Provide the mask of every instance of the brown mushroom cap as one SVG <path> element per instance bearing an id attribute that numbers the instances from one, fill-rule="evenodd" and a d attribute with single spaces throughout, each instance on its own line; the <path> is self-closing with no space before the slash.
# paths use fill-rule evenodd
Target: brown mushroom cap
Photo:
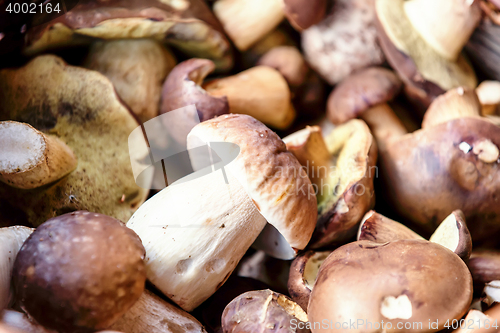
<path id="1" fill-rule="evenodd" d="M 358 241 L 362 240 L 366 240 L 379 243 L 383 243 L 391 241 L 406 239 L 424 239 L 411 229 L 400 223 L 386 217 L 372 210 L 365 214 L 359 228 L 357 238 Z"/>
<path id="2" fill-rule="evenodd" d="M 399 240 L 382 244 L 365 241 L 354 242 L 343 246 L 334 251 L 322 264 L 309 301 L 308 314 L 311 323 L 320 322 L 326 318 L 340 323 L 363 319 L 365 323 L 348 331 L 357 332 L 375 331 L 376 327 L 365 326 L 369 322 L 375 325 L 384 321 L 386 331 L 397 331 L 397 323 L 411 323 L 407 332 L 434 331 L 440 330 L 448 319 L 458 319 L 466 313 L 472 299 L 472 279 L 467 267 L 461 259 L 453 253 L 440 245 L 423 240 Z M 428 327 L 429 320 L 434 321 L 439 320 L 439 327 L 433 330 Z M 331 325 L 324 332 L 341 332 Z M 412 325 L 421 322 L 423 327 L 419 329 Z"/>
<path id="3" fill-rule="evenodd" d="M 399 92 L 402 86 L 402 82 L 392 71 L 378 67 L 374 67 L 362 70 L 350 76 L 341 82 L 333 91 L 328 98 L 327 111 L 328 117 L 331 122 L 335 124 L 340 124 L 357 117 L 361 116 L 364 111 L 379 104 L 385 103 L 393 99 Z"/>
<path id="4" fill-rule="evenodd" d="M 13 280 L 17 296 L 24 309 L 42 325 L 63 332 L 85 332 L 107 328 L 129 309 L 139 298 L 144 289 L 146 274 L 144 262 L 145 250 L 138 236 L 119 221 L 108 216 L 82 211 L 77 211 L 51 219 L 38 227 L 26 241 L 17 256 L 13 272 Z"/>
<path id="5" fill-rule="evenodd" d="M 473 277 L 475 283 L 484 284 L 496 280 L 500 280 L 500 252 L 489 250 L 483 250 L 479 251 L 476 251 L 471 254 L 468 264 L 470 270 Z"/>
<path id="6" fill-rule="evenodd" d="M 312 289 L 321 265 L 331 252 L 332 251 L 325 251 L 317 252 L 309 250 L 296 257 L 290 268 L 288 283 L 288 290 L 291 297 L 297 304 L 301 306 L 303 310 L 307 312 L 307 307 Z"/>
<path id="7" fill-rule="evenodd" d="M 267 289 L 267 290 L 252 291 L 244 293 L 237 297 L 226 306 L 222 316 L 222 328 L 224 333 L 253 332 L 274 332 L 278 333 L 301 332 L 297 329 L 299 322 L 307 322 L 307 315 L 300 306 L 285 296 Z"/>
<path id="8" fill-rule="evenodd" d="M 195 105 L 201 122 L 229 112 L 229 104 L 226 96 L 222 96 L 218 97 L 209 95 L 201 86 L 205 77 L 215 69 L 215 65 L 211 60 L 194 58 L 184 61 L 174 67 L 163 84 L 160 111 L 163 114 L 193 104 Z M 168 129 L 171 136 L 180 143 L 185 143 L 186 138 L 185 136 L 198 122 L 191 118 L 185 113 L 186 119 L 175 119 L 175 121 L 168 117 L 169 123 L 162 124 Z"/>
<path id="9" fill-rule="evenodd" d="M 309 71 L 309 69 L 300 51 L 295 46 L 277 46 L 268 51 L 261 57 L 257 63 L 257 65 L 268 66 L 274 68 L 280 72 L 292 88 L 296 88 L 303 84 Z"/>
<path id="10" fill-rule="evenodd" d="M 25 53 L 30 54 L 38 53 L 46 50 L 68 45 L 81 44 L 89 44 L 97 38 L 112 39 L 150 38 L 166 42 L 192 56 L 213 59 L 221 69 L 230 67 L 232 63 L 230 46 L 219 23 L 203 0 L 181 1 L 139 0 L 130 1 L 120 0 L 105 1 L 100 0 L 80 2 L 70 11 L 46 23 L 34 27 L 27 32 Z"/>
<path id="11" fill-rule="evenodd" d="M 228 171 L 238 180 L 251 198 L 260 212 L 285 238 L 293 249 L 303 249 L 309 241 L 315 226 L 317 216 L 316 197 L 309 178 L 293 154 L 287 151 L 286 146 L 279 136 L 257 120 L 247 115 L 231 114 L 218 117 L 198 124 L 188 135 L 188 148 L 195 147 L 200 143 L 213 142 L 230 142 L 240 146 L 240 153 L 236 159 L 227 166 Z"/>
<path id="12" fill-rule="evenodd" d="M 290 23 L 295 29 L 300 31 L 320 22 L 324 18 L 327 7 L 327 0 L 284 0 L 284 9 L 285 15 Z"/>
<path id="13" fill-rule="evenodd" d="M 465 217 L 462 211 L 457 210 L 453 212 L 442 222 L 431 236 L 429 241 L 439 244 L 449 249 L 455 253 L 467 263 L 472 251 L 472 241 L 471 236 L 466 224 Z"/>

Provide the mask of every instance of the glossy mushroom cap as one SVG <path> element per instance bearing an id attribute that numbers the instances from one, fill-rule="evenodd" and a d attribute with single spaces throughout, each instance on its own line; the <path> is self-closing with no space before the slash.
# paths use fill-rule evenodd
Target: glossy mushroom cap
<path id="1" fill-rule="evenodd" d="M 335 124 L 340 124 L 357 117 L 361 116 L 363 112 L 374 106 L 391 101 L 399 92 L 402 86 L 402 82 L 392 71 L 378 67 L 372 67 L 355 73 L 344 80 L 335 88 L 329 97 L 327 107 L 327 111 L 328 119 Z"/>

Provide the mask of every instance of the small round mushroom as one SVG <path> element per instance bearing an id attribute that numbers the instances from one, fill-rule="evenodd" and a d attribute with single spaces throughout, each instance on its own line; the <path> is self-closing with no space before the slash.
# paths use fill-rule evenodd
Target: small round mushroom
<path id="1" fill-rule="evenodd" d="M 223 333 L 230 333 L 271 332 L 281 333 L 290 332 L 303 332 L 302 330 L 308 321 L 307 315 L 301 307 L 286 296 L 267 289 L 267 290 L 252 291 L 244 293 L 237 297 L 226 306 L 222 316 L 222 325 Z"/>
<path id="2" fill-rule="evenodd" d="M 380 43 L 387 59 L 413 93 L 413 98 L 420 99 L 422 104 L 428 106 L 433 99 L 447 90 L 461 86 L 473 89 L 477 84 L 475 73 L 470 65 L 460 53 L 463 47 L 479 22 L 481 17 L 481 11 L 479 7 L 479 1 L 446 0 L 435 2 L 428 0 L 413 0 L 407 1 L 377 0 L 375 4 L 377 16 L 377 27 Z"/>
<path id="3" fill-rule="evenodd" d="M 374 0 L 339 0 L 334 2 L 326 17 L 319 23 L 310 27 L 302 32 L 302 47 L 306 60 L 316 72 L 332 86 L 341 81 L 352 73 L 366 67 L 380 65 L 386 60 L 377 40 L 377 32 L 375 26 L 375 19 Z"/>
<path id="4" fill-rule="evenodd" d="M 351 119 L 359 117 L 363 118 L 364 113 L 369 113 L 372 108 L 390 108 L 386 103 L 390 101 L 400 92 L 402 84 L 401 80 L 391 71 L 380 67 L 373 67 L 362 70 L 348 77 L 344 80 L 333 90 L 328 99 L 327 110 L 328 119 L 334 124 L 341 124 Z"/>
<path id="5" fill-rule="evenodd" d="M 159 112 L 161 89 L 163 82 L 177 62 L 171 52 L 157 41 L 148 39 L 130 39 L 126 40 L 98 41 L 92 44 L 84 67 L 98 71 L 108 77 L 113 84 L 118 94 L 125 102 L 139 119 L 143 123 L 157 116 Z"/>
<path id="6" fill-rule="evenodd" d="M 33 189 L 53 182 L 63 177 L 75 169 L 77 165 L 77 159 L 71 149 L 62 141 L 56 137 L 42 133 L 28 124 L 11 121 L 0 122 L 0 181 L 15 187 L 23 189 Z"/>
<path id="7" fill-rule="evenodd" d="M 223 0 L 219 0 L 214 3 L 213 9 L 214 13 L 237 48 L 241 51 L 246 50 L 260 40 L 277 26 L 282 21 L 285 16 L 294 28 L 299 31 L 307 28 L 317 23 L 323 19 L 327 5 L 327 0 Z"/>
<path id="8" fill-rule="evenodd" d="M 311 292 L 317 277 L 320 267 L 324 261 L 332 251 L 325 251 L 317 252 L 309 250 L 296 257 L 293 262 L 290 268 L 288 283 L 288 290 L 291 297 L 297 304 L 301 306 L 303 310 L 307 312 L 307 308 Z"/>
<path id="9" fill-rule="evenodd" d="M 22 226 L 14 226 L 10 227 L 0 228 L 0 311 L 1 311 L 8 306 L 12 298 L 12 287 L 11 289 L 12 272 L 16 256 L 25 241 L 33 231 L 34 229 Z"/>
<path id="10" fill-rule="evenodd" d="M 144 289 L 146 274 L 144 262 L 145 251 L 138 236 L 119 221 L 108 216 L 78 210 L 49 220 L 37 228 L 26 241 L 18 253 L 13 270 L 13 281 L 18 301 L 28 314 L 43 326 L 62 332 L 82 332 L 105 329 L 119 319 L 140 297 Z"/>
<path id="11" fill-rule="evenodd" d="M 381 244 L 368 241 L 358 241 L 342 246 L 331 253 L 321 266 L 309 300 L 308 311 L 310 322 L 320 322 L 326 318 L 342 323 L 357 322 L 362 318 L 363 322 L 349 331 L 356 332 L 363 332 L 375 330 L 384 330 L 380 326 L 383 320 L 386 330 L 395 330 L 397 323 L 410 323 L 410 327 L 405 330 L 411 332 L 432 332 L 443 328 L 447 320 L 460 319 L 467 311 L 472 300 L 472 279 L 467 267 L 461 259 L 453 253 L 440 245 L 423 240 L 398 240 Z M 323 332 L 339 332 L 344 331 L 330 324 Z M 429 320 L 433 322 L 439 321 L 437 329 L 428 327 Z M 423 323 L 418 328 L 412 323 Z M 313 333 L 321 331 L 313 329 Z"/>

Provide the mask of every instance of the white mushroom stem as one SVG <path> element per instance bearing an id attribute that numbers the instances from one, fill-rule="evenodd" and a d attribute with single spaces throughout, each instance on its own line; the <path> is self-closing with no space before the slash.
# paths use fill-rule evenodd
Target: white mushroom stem
<path id="1" fill-rule="evenodd" d="M 43 133 L 37 130 L 28 124 L 11 121 L 0 122 L 0 181 L 15 187 L 25 189 L 33 189 L 60 179 L 75 169 L 77 165 L 77 160 L 71 149 L 63 142 L 57 138 Z"/>
<path id="2" fill-rule="evenodd" d="M 291 95 L 288 84 L 283 76 L 276 70 L 270 67 L 264 66 L 256 66 L 240 73 L 229 77 L 219 79 L 209 82 L 202 87 L 211 95 L 216 97 L 227 96 L 229 107 L 231 113 L 244 114 L 250 115 L 265 124 L 278 129 L 285 129 L 292 123 L 296 116 L 295 111 L 291 102 Z"/>
<path id="3" fill-rule="evenodd" d="M 422 123 L 422 128 L 427 128 L 447 122 L 453 119 L 468 117 L 480 117 L 481 105 L 476 94 L 473 90 L 461 87 L 459 87 L 448 91 L 444 94 L 436 98 L 431 104 L 425 114 Z"/>
<path id="4" fill-rule="evenodd" d="M 482 15 L 478 0 L 409 0 L 404 3 L 404 10 L 412 25 L 430 46 L 443 57 L 451 61 L 455 61 L 472 34 L 474 30 L 479 23 Z"/>
<path id="5" fill-rule="evenodd" d="M 57 332 L 46 328 L 33 321 L 25 314 L 17 311 L 11 310 L 4 310 L 1 314 L 0 318 L 0 322 L 10 327 L 21 331 L 27 333 L 57 333 Z"/>
<path id="6" fill-rule="evenodd" d="M 122 317 L 109 328 L 110 329 L 127 333 L 154 333 L 173 332 L 196 333 L 207 333 L 201 323 L 188 313 L 163 300 L 146 289 L 143 294 L 133 307 L 126 312 Z"/>
<path id="7" fill-rule="evenodd" d="M 12 270 L 16 256 L 25 241 L 35 229 L 22 226 L 11 226 L 13 227 L 0 228 L 0 310 L 6 308 L 9 304 L 12 295 L 11 286 Z"/>
<path id="8" fill-rule="evenodd" d="M 361 118 L 367 123 L 376 139 L 379 150 L 382 151 L 386 150 L 387 143 L 407 133 L 407 131 L 403 124 L 388 104 L 379 104 L 367 110 L 362 114 Z"/>
<path id="9" fill-rule="evenodd" d="M 275 28 L 284 18 L 284 5 L 283 0 L 219 0 L 214 3 L 213 9 L 214 13 L 222 24 L 226 32 L 239 50 L 243 51 L 247 49 Z"/>
<path id="10" fill-rule="evenodd" d="M 148 278 L 156 287 L 185 310 L 190 312 L 215 292 L 225 281 L 266 224 L 266 220 L 262 216 L 239 182 L 228 172 L 228 184 L 226 184 L 222 173 L 217 171 L 196 179 L 178 184 L 174 183 L 157 194 L 142 205 L 127 223 L 142 239 L 146 252 L 146 263 Z"/>
<path id="11" fill-rule="evenodd" d="M 489 306 L 490 305 L 494 303 L 500 303 L 500 280 L 495 280 L 487 283 L 484 289 L 484 293 L 486 294 L 486 302 Z"/>
<path id="12" fill-rule="evenodd" d="M 482 111 L 481 112 L 483 116 L 492 115 L 499 113 L 500 101 L 500 81 L 483 81 L 475 90 L 480 102 Z"/>
<path id="13" fill-rule="evenodd" d="M 331 161 L 332 157 L 323 138 L 321 128 L 317 126 L 308 126 L 306 128 L 288 136 L 283 139 L 287 146 L 288 151 L 292 152 L 300 163 L 301 165 L 306 167 L 307 173 L 312 183 L 316 185 L 319 188 L 323 188 L 323 185 L 327 180 L 329 170 L 332 164 Z"/>

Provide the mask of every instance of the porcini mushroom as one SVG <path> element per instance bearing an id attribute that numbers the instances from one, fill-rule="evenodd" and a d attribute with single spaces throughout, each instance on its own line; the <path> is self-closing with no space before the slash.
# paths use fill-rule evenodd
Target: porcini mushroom
<path id="1" fill-rule="evenodd" d="M 16 189 L 6 184 L 0 183 L 0 198 L 9 204 L 10 209 L 23 211 L 29 223 L 36 226 L 50 218 L 67 212 L 83 209 L 105 214 L 126 221 L 140 204 L 146 199 L 151 182 L 152 174 L 145 173 L 144 183 L 146 188 L 139 187 L 134 180 L 128 148 L 128 136 L 139 124 L 118 97 L 111 82 L 104 76 L 97 72 L 67 65 L 60 58 L 50 55 L 36 57 L 20 69 L 4 69 L 0 71 L 0 121 L 10 120 L 29 124 L 39 132 L 27 131 L 33 135 L 41 137 L 40 132 L 46 137 L 54 137 L 69 147 L 78 161 L 76 169 L 60 180 L 29 191 Z M 139 156 L 134 163 L 143 165 L 145 156 Z M 71 165 L 71 158 L 63 158 L 67 165 Z"/>
<path id="2" fill-rule="evenodd" d="M 222 316 L 222 328 L 224 333 L 248 332 L 271 331 L 279 333 L 292 332 L 301 332 L 303 328 L 299 328 L 301 323 L 305 328 L 308 319 L 307 315 L 301 307 L 286 296 L 267 289 L 243 293 L 226 306 Z"/>
<path id="3" fill-rule="evenodd" d="M 117 331 L 122 331 L 128 333 L 142 333 L 146 332 L 151 333 L 176 332 L 195 333 L 206 333 L 206 331 L 201 323 L 188 313 L 165 301 L 146 289 L 137 302 L 121 317 L 112 325 L 108 328 Z"/>
<path id="4" fill-rule="evenodd" d="M 477 84 L 476 76 L 471 66 L 460 53 L 463 47 L 480 21 L 481 13 L 479 6 L 479 1 L 446 0 L 434 2 L 429 0 L 412 0 L 408 1 L 376 0 L 377 26 L 380 43 L 389 63 L 396 70 L 407 86 L 410 86 L 415 97 L 420 99 L 424 105 L 428 105 L 434 98 L 448 90 L 461 86 L 473 89 Z"/>
<path id="5" fill-rule="evenodd" d="M 499 159 L 500 129 L 487 119 L 479 117 L 480 107 L 477 99 L 470 90 L 461 87 L 451 90 L 436 100 L 436 108 L 431 105 L 429 115 L 425 115 L 422 129 L 408 134 L 397 118 L 389 109 L 381 110 L 379 114 L 373 114 L 370 118 L 364 117 L 377 140 L 382 177 L 386 198 L 400 215 L 417 224 L 428 232 L 433 232 L 440 222 L 454 210 L 461 209 L 465 216 L 473 240 L 483 239 L 500 229 L 500 207 L 494 199 L 500 185 Z"/>
<path id="6" fill-rule="evenodd" d="M 56 137 L 42 133 L 28 124 L 11 121 L 2 121 L 0 124 L 0 142 L 2 142 L 0 149 L 0 180 L 5 183 L 17 188 L 26 189 L 33 189 L 53 182 L 65 176 L 76 168 L 77 164 L 77 159 L 71 149 L 62 141 Z"/>
<path id="7" fill-rule="evenodd" d="M 327 16 L 319 23 L 310 27 L 302 32 L 302 48 L 306 59 L 313 69 L 330 84 L 333 85 L 341 81 L 352 73 L 363 68 L 382 64 L 386 60 L 377 40 L 377 32 L 375 26 L 375 11 L 373 7 L 374 0 L 339 0 L 334 2 Z"/>
<path id="8" fill-rule="evenodd" d="M 150 38 L 166 42 L 191 56 L 213 59 L 219 69 L 226 69 L 232 65 L 231 49 L 219 23 L 203 0 L 185 1 L 166 1 L 157 0 L 120 2 L 115 0 L 95 3 L 82 2 L 77 4 L 72 10 L 65 13 L 44 24 L 37 25 L 28 30 L 26 37 L 25 53 L 31 55 L 50 49 L 68 45 L 89 44 L 99 38 L 107 40 L 112 39 L 127 39 Z"/>
<path id="9" fill-rule="evenodd" d="M 176 63 L 174 56 L 165 47 L 155 40 L 145 39 L 132 39 L 130 40 L 121 40 L 101 41 L 93 43 L 85 62 L 85 67 L 100 72 L 110 79 L 119 95 L 137 116 L 142 123 L 157 116 L 159 112 L 161 89 L 163 82 Z"/>
<path id="10" fill-rule="evenodd" d="M 62 332 L 75 332 L 105 329 L 116 321 L 138 300 L 144 289 L 146 274 L 144 262 L 145 251 L 138 236 L 119 221 L 108 216 L 78 210 L 49 220 L 37 228 L 25 242 L 15 260 L 13 271 L 13 281 L 17 299 L 30 316 L 43 326 Z"/>
<path id="11" fill-rule="evenodd" d="M 406 226 L 402 224 L 373 211 L 369 211 L 363 218 L 358 231 L 357 240 L 366 240 L 379 243 L 385 243 L 391 241 L 405 239 L 425 239 Z"/>
<path id="12" fill-rule="evenodd" d="M 440 245 L 423 240 L 398 240 L 381 244 L 368 241 L 358 241 L 342 246 L 331 253 L 321 266 L 309 300 L 308 313 L 310 322 L 320 322 L 325 318 L 334 318 L 334 322 L 364 321 L 349 331 L 358 332 L 381 330 L 382 320 L 386 329 L 396 329 L 398 323 L 406 324 L 406 332 L 432 332 L 442 329 L 447 320 L 459 319 L 466 313 L 472 300 L 472 279 L 467 267 L 460 258 Z M 311 332 L 339 332 L 344 331 L 330 324 L 326 329 L 313 328 Z M 439 321 L 437 327 L 428 327 L 429 320 L 433 322 Z M 419 326 L 411 326 L 415 323 Z"/>
<path id="13" fill-rule="evenodd" d="M 11 286 L 12 272 L 16 256 L 25 241 L 33 231 L 35 229 L 21 226 L 14 226 L 10 227 L 0 228 L 0 249 L 1 253 L 0 262 L 0 311 L 1 311 L 8 306 L 11 300 Z"/>
<path id="14" fill-rule="evenodd" d="M 223 165 L 216 166 L 215 170 L 222 168 L 221 172 L 195 174 L 187 181 L 182 179 L 166 188 L 144 203 L 127 223 L 142 239 L 147 252 L 146 262 L 149 280 L 166 295 L 185 310 L 190 311 L 203 302 L 221 286 L 268 221 L 280 231 L 293 249 L 300 250 L 307 245 L 316 223 L 316 199 L 309 179 L 294 156 L 286 150 L 285 145 L 277 135 L 252 117 L 245 115 L 224 115 L 201 123 L 195 126 L 188 136 L 188 150 L 213 142 L 230 143 L 239 146 L 239 155 L 232 162 L 225 160 L 227 146 L 211 147 L 221 159 Z M 193 167 L 197 162 L 192 157 Z"/>
<path id="15" fill-rule="evenodd" d="M 290 268 L 288 283 L 288 290 L 291 297 L 297 304 L 301 306 L 303 310 L 307 312 L 307 308 L 309 301 L 310 295 L 317 277 L 320 267 L 332 251 L 323 251 L 317 252 L 309 250 L 296 257 L 293 262 Z"/>
<path id="16" fill-rule="evenodd" d="M 241 51 L 245 51 L 272 30 L 286 17 L 295 29 L 300 30 L 305 29 L 318 22 L 322 19 L 325 13 L 327 5 L 327 1 L 323 0 L 303 1 L 305 0 L 219 0 L 214 3 L 213 10 L 219 20 L 227 33 L 236 46 Z"/>
<path id="17" fill-rule="evenodd" d="M 284 139 L 288 148 L 306 169 L 316 189 L 318 206 L 318 222 L 310 244 L 310 248 L 320 248 L 335 242 L 343 241 L 354 235 L 358 224 L 366 211 L 370 209 L 374 203 L 373 179 L 376 173 L 375 167 L 377 156 L 377 149 L 372 136 L 366 124 L 359 120 L 351 120 L 345 124 L 337 127 L 323 140 L 319 127 L 308 127 L 289 136 Z"/>

